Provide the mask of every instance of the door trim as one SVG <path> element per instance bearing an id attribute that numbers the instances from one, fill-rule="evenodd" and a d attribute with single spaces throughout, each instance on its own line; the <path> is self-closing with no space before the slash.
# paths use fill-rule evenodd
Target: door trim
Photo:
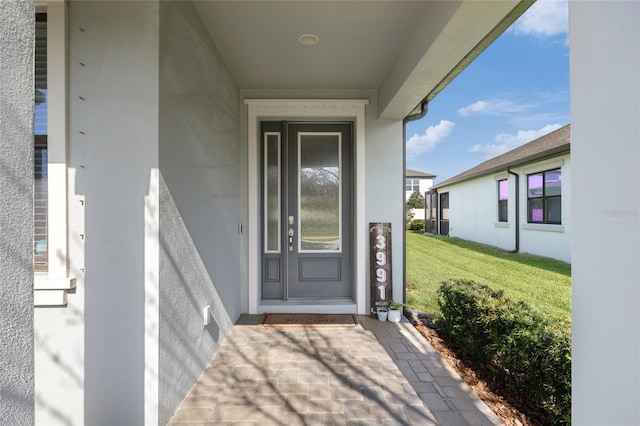
<path id="1" fill-rule="evenodd" d="M 269 310 L 309 310 L 312 305 L 315 313 L 351 311 L 350 313 L 366 314 L 366 276 L 367 230 L 365 219 L 365 108 L 369 100 L 293 100 L 245 99 L 244 104 L 248 106 L 248 126 L 247 171 L 248 199 L 247 281 L 249 313 L 255 314 Z M 261 214 L 260 195 L 261 185 L 260 164 L 261 158 L 260 143 L 260 120 L 280 120 L 302 120 L 313 121 L 348 120 L 354 122 L 354 157 L 353 161 L 354 173 L 354 222 L 355 232 L 353 269 L 355 285 L 354 294 L 355 304 L 299 305 L 288 304 L 275 309 L 274 303 L 266 304 L 260 302 L 261 262 Z"/>

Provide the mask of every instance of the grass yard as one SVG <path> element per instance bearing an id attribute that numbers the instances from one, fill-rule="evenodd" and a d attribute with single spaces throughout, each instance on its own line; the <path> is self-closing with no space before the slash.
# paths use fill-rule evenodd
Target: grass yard
<path id="1" fill-rule="evenodd" d="M 571 265 L 557 260 L 519 253 L 514 254 L 495 248 L 454 238 L 431 235 L 424 235 L 420 232 L 406 232 L 406 257 L 407 301 L 408 308 L 432 315 L 440 314 L 436 292 L 441 282 L 450 279 L 469 279 L 487 285 L 496 290 L 503 290 L 506 296 L 514 300 L 523 300 L 541 314 L 559 325 L 571 326 Z"/>

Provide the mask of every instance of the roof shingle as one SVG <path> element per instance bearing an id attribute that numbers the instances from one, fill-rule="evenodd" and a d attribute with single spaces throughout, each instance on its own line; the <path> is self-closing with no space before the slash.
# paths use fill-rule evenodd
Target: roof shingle
<path id="1" fill-rule="evenodd" d="M 502 170 L 506 170 L 509 167 L 514 167 L 531 162 L 570 151 L 570 124 L 569 124 L 512 150 L 484 162 L 434 186 L 431 188 L 436 189 L 453 184 L 495 173 Z"/>
<path id="2" fill-rule="evenodd" d="M 434 178 L 437 176 L 432 174 L 424 172 L 414 170 L 410 169 L 406 169 L 406 175 L 404 175 L 408 178 L 414 178 L 412 177 L 419 178 Z"/>

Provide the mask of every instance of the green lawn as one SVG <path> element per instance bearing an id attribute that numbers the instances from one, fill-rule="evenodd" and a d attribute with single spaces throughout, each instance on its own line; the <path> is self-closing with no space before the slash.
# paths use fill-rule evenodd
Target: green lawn
<path id="1" fill-rule="evenodd" d="M 450 279 L 468 279 L 487 285 L 496 290 L 503 290 L 506 296 L 514 300 L 524 300 L 534 309 L 555 323 L 571 325 L 571 265 L 557 260 L 519 253 L 514 254 L 491 247 L 459 239 L 432 235 L 424 235 L 420 232 L 407 232 L 406 252 L 407 306 L 411 309 L 434 315 L 439 314 L 436 292 L 441 282 Z"/>

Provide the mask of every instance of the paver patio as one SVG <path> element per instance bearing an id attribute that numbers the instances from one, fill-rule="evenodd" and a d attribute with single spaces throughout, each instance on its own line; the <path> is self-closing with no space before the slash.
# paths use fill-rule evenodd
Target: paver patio
<path id="1" fill-rule="evenodd" d="M 259 315 L 243 315 L 170 421 L 170 425 L 306 425 L 501 425 L 501 421 L 473 392 L 406 319 L 399 323 L 382 322 L 365 316 L 357 316 L 358 326 L 348 328 L 258 328 Z"/>

